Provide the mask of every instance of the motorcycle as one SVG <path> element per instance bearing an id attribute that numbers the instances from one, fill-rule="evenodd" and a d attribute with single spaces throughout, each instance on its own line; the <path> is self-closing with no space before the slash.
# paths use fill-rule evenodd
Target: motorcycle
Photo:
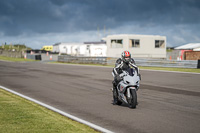
<path id="1" fill-rule="evenodd" d="M 139 73 L 139 68 L 135 67 L 131 68 L 130 68 L 125 71 L 126 70 L 122 70 L 122 72 L 119 76 L 123 79 L 118 83 L 117 87 L 112 89 L 113 91 L 113 100 L 114 104 L 119 105 L 121 105 L 124 101 L 124 103 L 129 105 L 130 108 L 136 108 L 137 103 L 137 90 L 138 90 L 140 85 L 141 75 Z M 113 77 L 114 77 L 114 73 L 112 72 Z"/>

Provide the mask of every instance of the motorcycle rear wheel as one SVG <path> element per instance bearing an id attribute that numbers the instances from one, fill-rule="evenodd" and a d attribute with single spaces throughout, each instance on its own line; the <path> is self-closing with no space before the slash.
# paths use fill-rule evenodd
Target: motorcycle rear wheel
<path id="1" fill-rule="evenodd" d="M 130 91 L 131 95 L 131 97 L 128 101 L 129 103 L 129 107 L 132 108 L 136 108 L 137 102 L 137 94 L 135 89 L 131 89 Z"/>
<path id="2" fill-rule="evenodd" d="M 113 88 L 113 104 L 116 105 L 121 105 L 122 103 L 120 100 L 119 102 L 118 95 L 116 88 Z"/>

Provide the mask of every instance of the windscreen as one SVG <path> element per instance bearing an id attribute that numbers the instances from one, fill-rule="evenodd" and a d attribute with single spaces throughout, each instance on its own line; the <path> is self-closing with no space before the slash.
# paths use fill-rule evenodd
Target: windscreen
<path id="1" fill-rule="evenodd" d="M 130 76 L 134 76 L 135 70 L 133 68 L 129 68 L 128 70 L 127 68 L 127 72 L 128 72 Z"/>

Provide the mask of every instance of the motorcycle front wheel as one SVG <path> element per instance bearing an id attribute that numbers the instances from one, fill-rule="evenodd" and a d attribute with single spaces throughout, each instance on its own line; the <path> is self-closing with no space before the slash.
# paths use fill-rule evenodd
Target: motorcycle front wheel
<path id="1" fill-rule="evenodd" d="M 113 88 L 113 101 L 114 105 L 121 105 L 122 103 L 123 102 L 119 101 L 118 97 L 118 93 L 116 89 L 117 88 Z"/>
<path id="2" fill-rule="evenodd" d="M 137 102 L 137 94 L 135 89 L 131 89 L 130 91 L 131 95 L 131 97 L 128 101 L 130 109 L 131 108 L 136 108 Z"/>

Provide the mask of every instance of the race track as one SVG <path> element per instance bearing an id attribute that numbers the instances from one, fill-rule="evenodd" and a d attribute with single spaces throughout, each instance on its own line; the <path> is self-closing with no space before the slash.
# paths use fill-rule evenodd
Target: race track
<path id="1" fill-rule="evenodd" d="M 126 105 L 118 106 L 112 104 L 112 97 L 111 86 L 112 76 L 111 74 L 112 68 L 106 67 L 86 66 L 51 64 L 46 64 L 38 62 L 28 63 L 17 63 L 0 61 L 0 85 L 1 85 L 38 100 L 73 115 L 115 132 L 125 133 L 161 133 L 200 133 L 200 74 L 181 73 L 154 71 L 141 70 L 142 79 L 140 88 L 138 92 L 138 98 L 139 104 L 136 109 L 129 109 Z"/>

